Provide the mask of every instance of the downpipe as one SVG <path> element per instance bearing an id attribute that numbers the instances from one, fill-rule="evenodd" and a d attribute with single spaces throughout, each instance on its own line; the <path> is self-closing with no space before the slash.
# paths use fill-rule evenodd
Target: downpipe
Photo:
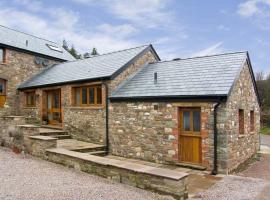
<path id="1" fill-rule="evenodd" d="M 221 101 L 219 101 L 219 103 L 218 101 L 214 107 L 214 159 L 213 168 L 211 174 L 213 175 L 217 175 L 218 170 L 217 161 L 217 149 L 218 137 L 217 133 L 218 135 L 217 126 L 217 110 L 219 106 L 221 103 Z"/>
<path id="2" fill-rule="evenodd" d="M 104 83 L 106 92 L 105 91 L 106 95 L 105 112 L 106 118 L 105 116 L 106 129 L 105 144 L 105 151 L 107 156 L 109 153 L 109 108 L 108 87 L 107 83 Z"/>

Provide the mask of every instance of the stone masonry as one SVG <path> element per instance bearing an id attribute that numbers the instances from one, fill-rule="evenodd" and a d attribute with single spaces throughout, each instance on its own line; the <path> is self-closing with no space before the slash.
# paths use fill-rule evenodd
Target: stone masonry
<path id="1" fill-rule="evenodd" d="M 178 114 L 179 108 L 190 107 L 201 107 L 202 126 L 201 128 L 202 140 L 202 164 L 210 170 L 212 163 L 212 156 L 211 152 L 213 148 L 213 108 L 216 103 L 211 103 L 167 102 L 117 102 L 112 102 L 110 109 L 110 148 L 112 154 L 125 157 L 134 158 L 161 163 L 179 163 L 179 154 L 178 150 L 179 142 Z"/>
<path id="2" fill-rule="evenodd" d="M 18 108 L 18 102 L 17 87 L 24 81 L 25 81 L 40 71 L 45 68 L 41 65 L 37 65 L 35 62 L 35 55 L 30 54 L 14 50 L 8 49 L 7 47 L 6 52 L 6 57 L 7 63 L 3 64 L 0 64 L 0 78 L 3 78 L 7 80 L 7 97 L 6 102 L 4 108 L 0 108 L 0 116 L 7 115 L 11 115 L 20 114 Z M 49 63 L 49 65 L 57 63 L 58 61 L 48 59 Z"/>
<path id="3" fill-rule="evenodd" d="M 226 123 L 224 124 L 228 142 L 227 143 L 227 151 L 228 156 L 226 169 L 227 168 L 229 172 L 237 168 L 240 164 L 244 162 L 249 158 L 253 156 L 257 152 L 259 145 L 260 116 L 260 108 L 255 91 L 253 85 L 252 80 L 249 69 L 246 62 L 243 69 L 240 73 L 239 78 L 235 84 L 228 99 L 226 106 L 226 110 L 227 116 Z M 239 108 L 244 110 L 244 134 L 239 134 L 238 112 Z M 250 131 L 250 111 L 254 111 L 255 116 L 254 131 Z"/>

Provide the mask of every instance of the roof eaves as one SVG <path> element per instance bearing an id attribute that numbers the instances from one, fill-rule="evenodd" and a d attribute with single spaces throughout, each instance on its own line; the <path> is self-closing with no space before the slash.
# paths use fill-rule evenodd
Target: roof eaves
<path id="1" fill-rule="evenodd" d="M 253 70 L 252 65 L 250 59 L 249 53 L 247 51 L 247 60 L 248 64 L 247 62 L 248 65 L 252 80 L 255 91 L 259 105 L 261 106 L 262 103 L 259 95 L 258 88 L 256 82 L 256 81 Z"/>
<path id="2" fill-rule="evenodd" d="M 25 53 L 30 53 L 37 56 L 41 56 L 48 59 L 59 61 L 71 61 L 65 58 L 61 58 L 54 56 L 52 56 L 45 54 L 40 53 L 33 51 L 21 48 L 8 45 L 1 43 L 0 42 L 0 46 L 5 48 L 9 48 L 10 49 L 19 51 Z M 74 60 L 76 60 L 75 57 Z M 72 58 L 72 55 L 71 56 Z"/>
<path id="3" fill-rule="evenodd" d="M 105 80 L 109 80 L 111 78 L 108 76 L 103 76 L 105 77 L 100 77 L 88 79 L 73 80 L 69 81 L 59 82 L 47 84 L 36 85 L 23 87 L 23 86 L 19 88 L 16 89 L 20 90 L 31 89 L 38 88 L 42 88 L 56 86 L 65 85 L 75 83 L 73 84 L 78 83 L 82 83 L 95 81 L 99 80 L 101 81 Z"/>
<path id="4" fill-rule="evenodd" d="M 226 94 L 218 94 L 214 95 L 177 95 L 159 96 L 142 96 L 124 97 L 120 97 L 114 96 L 116 97 L 111 96 L 109 97 L 111 101 L 163 101 L 172 100 L 179 101 L 183 100 L 184 101 L 191 100 L 208 101 L 212 101 L 216 102 L 218 100 L 226 100 L 227 96 Z"/>

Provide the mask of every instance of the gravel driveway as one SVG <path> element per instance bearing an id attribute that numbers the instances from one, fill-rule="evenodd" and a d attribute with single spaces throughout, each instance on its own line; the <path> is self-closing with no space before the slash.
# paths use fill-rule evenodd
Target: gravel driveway
<path id="1" fill-rule="evenodd" d="M 252 164 L 245 170 L 237 174 L 239 176 L 227 176 L 222 180 L 206 191 L 201 193 L 197 195 L 191 200 L 217 200 L 215 199 L 222 200 L 269 200 L 270 198 L 270 154 L 261 154 L 260 160 Z M 266 135 L 261 135 L 261 144 L 270 147 L 270 136 Z"/>
<path id="2" fill-rule="evenodd" d="M 270 147 L 270 135 L 265 135 L 261 134 L 260 137 L 261 141 L 261 145 L 264 145 Z"/>
<path id="3" fill-rule="evenodd" d="M 174 198 L 159 195 L 126 185 L 112 182 L 112 181 L 64 167 L 56 164 L 41 160 L 28 155 L 25 158 L 21 155 L 16 155 L 8 149 L 0 148 L 0 199 L 4 200 L 72 200 L 76 199 L 81 200 L 148 200 L 171 200 Z"/>

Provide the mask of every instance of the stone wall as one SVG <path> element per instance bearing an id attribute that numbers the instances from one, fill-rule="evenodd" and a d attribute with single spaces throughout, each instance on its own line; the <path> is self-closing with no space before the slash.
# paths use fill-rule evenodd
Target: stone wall
<path id="1" fill-rule="evenodd" d="M 9 49 L 6 49 L 6 53 L 7 63 L 3 64 L 0 64 L 0 77 L 5 78 L 7 81 L 7 97 L 6 102 L 4 108 L 0 108 L 0 116 L 7 115 L 16 115 L 20 114 L 18 110 L 18 102 L 17 87 L 24 81 L 28 79 L 34 75 L 35 74 L 41 71 L 44 67 L 41 65 L 37 65 L 35 62 L 35 58 L 36 56 L 29 54 Z M 57 63 L 57 61 L 51 60 L 47 60 L 49 61 L 49 65 Z"/>
<path id="2" fill-rule="evenodd" d="M 132 64 L 128 67 L 121 73 L 111 81 L 110 82 L 108 85 L 109 89 L 109 95 L 115 89 L 125 80 L 131 75 L 133 74 L 141 68 L 147 63 L 148 63 L 152 62 L 157 61 L 155 56 L 154 56 L 153 52 L 149 50 L 145 53 Z"/>
<path id="3" fill-rule="evenodd" d="M 112 154 L 125 157 L 134 158 L 161 163 L 179 163 L 179 154 L 178 150 L 179 142 L 179 132 L 178 117 L 179 108 L 190 107 L 201 107 L 201 116 L 202 122 L 201 126 L 202 144 L 202 165 L 210 169 L 212 168 L 213 146 L 213 108 L 216 103 L 208 103 L 200 102 L 196 103 L 184 102 L 122 102 L 112 102 L 110 108 L 110 149 Z"/>
<path id="4" fill-rule="evenodd" d="M 251 157 L 257 152 L 259 145 L 260 116 L 260 109 L 252 82 L 252 80 L 247 63 L 240 73 L 239 78 L 235 84 L 228 99 L 226 107 L 227 115 L 227 123 L 225 124 L 226 132 L 228 139 L 228 156 L 227 167 L 229 172 L 237 168 L 240 164 L 244 162 Z M 244 134 L 239 134 L 239 126 L 238 113 L 239 109 L 244 109 Z M 254 131 L 250 131 L 250 111 L 254 110 L 255 116 L 255 127 Z"/>

